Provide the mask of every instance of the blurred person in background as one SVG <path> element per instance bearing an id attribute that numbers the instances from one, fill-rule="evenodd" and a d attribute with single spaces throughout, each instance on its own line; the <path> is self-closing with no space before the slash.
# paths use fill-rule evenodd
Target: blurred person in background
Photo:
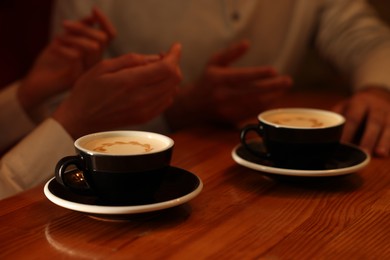
<path id="1" fill-rule="evenodd" d="M 344 115 L 347 120 L 342 141 L 351 142 L 363 131 L 357 141 L 361 147 L 378 156 L 388 156 L 390 149 L 390 72 L 390 37 L 389 28 L 379 20 L 372 8 L 363 0 L 322 0 L 318 1 L 304 0 L 282 1 L 250 0 L 176 0 L 168 1 L 146 0 L 142 1 L 74 0 L 57 0 L 54 13 L 54 31 L 58 31 L 61 19 L 76 19 L 86 14 L 95 6 L 100 7 L 117 28 L 118 35 L 108 49 L 107 55 L 113 57 L 130 51 L 140 53 L 155 53 L 165 49 L 173 41 L 179 41 L 183 45 L 182 66 L 184 82 L 173 104 L 153 127 L 159 131 L 168 126 L 170 131 L 207 123 L 237 126 L 243 120 L 253 117 L 268 107 L 291 89 L 294 76 L 301 63 L 303 56 L 311 44 L 315 45 L 316 49 L 324 59 L 330 62 L 350 79 L 353 95 L 333 109 Z"/>
<path id="2" fill-rule="evenodd" d="M 146 55 L 132 53 L 124 54 L 114 58 L 102 60 L 102 53 L 116 34 L 115 29 L 103 14 L 97 9 L 93 9 L 93 13 L 78 21 L 63 21 L 64 32 L 53 40 L 42 52 L 25 78 L 9 86 L 0 92 L 0 148 L 3 153 L 0 163 L 0 199 L 35 186 L 52 177 L 56 162 L 61 158 L 74 152 L 73 142 L 80 136 L 94 132 L 114 129 L 143 123 L 160 114 L 171 104 L 181 78 L 181 73 L 178 65 L 181 52 L 181 44 L 173 44 L 166 54 Z M 59 106 L 48 105 L 52 98 L 65 92 L 69 93 L 59 101 Z"/>

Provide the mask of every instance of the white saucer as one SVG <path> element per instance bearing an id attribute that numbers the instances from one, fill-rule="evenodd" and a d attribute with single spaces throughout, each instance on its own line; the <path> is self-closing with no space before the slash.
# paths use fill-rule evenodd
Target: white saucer
<path id="1" fill-rule="evenodd" d="M 96 197 L 77 194 L 75 194 L 56 182 L 55 178 L 53 178 L 47 182 L 44 188 L 44 193 L 50 201 L 59 206 L 72 210 L 89 214 L 97 218 L 110 219 L 122 218 L 128 215 L 156 211 L 169 208 L 183 204 L 196 197 L 201 192 L 203 185 L 201 179 L 192 173 L 182 169 L 174 167 L 171 168 L 164 178 L 164 180 L 155 197 L 150 203 L 142 205 L 125 205 L 115 206 L 99 201 Z"/>
<path id="2" fill-rule="evenodd" d="M 312 170 L 289 169 L 275 166 L 272 160 L 266 160 L 254 155 L 247 150 L 240 144 L 232 150 L 232 156 L 235 162 L 245 167 L 266 173 L 280 175 L 291 176 L 314 177 L 337 176 L 353 173 L 365 167 L 370 162 L 370 155 L 365 152 L 356 146 L 349 144 L 341 144 L 340 147 L 324 166 L 318 169 Z M 262 149 L 263 144 L 258 141 L 248 144 L 252 146 L 258 146 L 254 149 Z"/>

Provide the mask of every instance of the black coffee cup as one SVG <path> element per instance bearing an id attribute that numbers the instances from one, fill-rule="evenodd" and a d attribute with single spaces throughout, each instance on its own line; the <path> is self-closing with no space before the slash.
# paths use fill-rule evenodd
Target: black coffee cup
<path id="1" fill-rule="evenodd" d="M 269 159 L 278 167 L 297 169 L 320 169 L 339 146 L 345 120 L 343 116 L 333 112 L 319 109 L 301 108 L 284 108 L 265 111 L 258 115 L 258 124 L 253 124 L 245 126 L 241 131 L 241 143 L 250 152 L 265 159 Z M 248 144 L 247 135 L 250 132 L 254 132 L 261 137 L 266 151 L 255 150 Z"/>
<path id="2" fill-rule="evenodd" d="M 55 173 L 57 182 L 69 189 L 77 193 L 91 193 L 108 202 L 121 204 L 125 203 L 140 204 L 150 200 L 160 185 L 165 173 L 169 169 L 174 143 L 172 139 L 166 136 L 155 133 L 138 131 L 112 131 L 91 134 L 82 137 L 76 140 L 74 144 L 77 155 L 69 156 L 62 158 L 56 165 Z"/>

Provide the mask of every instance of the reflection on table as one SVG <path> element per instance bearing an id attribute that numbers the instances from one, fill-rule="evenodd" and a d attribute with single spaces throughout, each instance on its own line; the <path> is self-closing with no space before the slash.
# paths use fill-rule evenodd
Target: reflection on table
<path id="1" fill-rule="evenodd" d="M 239 129 L 199 128 L 171 135 L 175 142 L 172 165 L 196 174 L 204 184 L 202 192 L 184 204 L 158 211 L 127 216 L 126 221 L 107 221 L 56 205 L 48 200 L 43 193 L 43 185 L 0 202 L 0 259 L 42 258 L 83 259 L 103 259 L 108 258 L 131 259 L 384 259 L 390 256 L 390 159 L 372 158 L 368 165 L 351 174 L 333 177 L 313 178 L 288 177 L 267 173 L 237 164 L 230 155 L 239 142 Z"/>

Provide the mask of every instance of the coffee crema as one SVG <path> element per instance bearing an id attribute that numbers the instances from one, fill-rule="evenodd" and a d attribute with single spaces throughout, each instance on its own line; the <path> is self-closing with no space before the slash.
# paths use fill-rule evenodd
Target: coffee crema
<path id="1" fill-rule="evenodd" d="M 328 115 L 324 114 L 291 112 L 286 112 L 282 113 L 276 113 L 263 116 L 263 119 L 273 124 L 291 127 L 312 128 L 317 128 L 326 127 L 338 124 L 340 120 Z"/>
<path id="2" fill-rule="evenodd" d="M 163 149 L 165 147 L 164 143 L 156 140 L 143 137 L 136 137 L 116 136 L 114 137 L 104 137 L 87 142 L 84 146 L 87 149 L 94 152 L 98 152 L 102 153 L 119 155 L 140 154 L 148 153 Z"/>

